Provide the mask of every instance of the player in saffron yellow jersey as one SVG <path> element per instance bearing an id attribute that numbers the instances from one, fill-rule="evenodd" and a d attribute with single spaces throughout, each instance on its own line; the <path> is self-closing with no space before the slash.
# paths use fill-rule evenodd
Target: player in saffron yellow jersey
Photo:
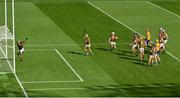
<path id="1" fill-rule="evenodd" d="M 146 46 L 150 45 L 151 35 L 150 31 L 149 30 L 148 28 L 146 31 Z"/>
<path id="2" fill-rule="evenodd" d="M 155 46 L 156 50 L 155 57 L 155 62 L 156 64 L 160 63 L 160 55 L 159 57 L 160 53 L 160 50 L 161 46 L 159 40 L 156 40 L 156 46 L 155 44 L 156 48 Z"/>

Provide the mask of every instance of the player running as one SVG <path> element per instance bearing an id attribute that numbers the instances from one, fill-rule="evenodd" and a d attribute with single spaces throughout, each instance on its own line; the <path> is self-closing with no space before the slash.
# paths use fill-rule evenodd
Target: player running
<path id="1" fill-rule="evenodd" d="M 25 41 L 17 41 L 17 46 L 19 50 L 20 51 L 16 54 L 19 56 L 21 62 L 24 61 L 22 60 L 25 49 L 24 51 L 24 45 Z"/>
<path id="2" fill-rule="evenodd" d="M 150 45 L 150 44 L 151 40 L 150 42 L 151 38 L 151 34 L 148 28 L 146 31 L 146 46 Z"/>
<path id="3" fill-rule="evenodd" d="M 92 55 L 94 55 L 90 47 L 91 47 L 90 37 L 87 35 L 89 34 L 85 34 L 84 39 L 84 50 L 87 56 L 90 52 Z"/>
<path id="4" fill-rule="evenodd" d="M 112 32 L 110 37 L 109 38 L 109 42 L 111 50 L 111 52 L 114 48 L 118 48 L 116 46 L 116 41 L 118 38 L 115 33 L 116 32 Z"/>
<path id="5" fill-rule="evenodd" d="M 141 37 L 140 38 L 140 48 L 139 49 L 141 62 L 142 61 L 144 60 L 144 50 L 146 46 L 145 40 Z"/>

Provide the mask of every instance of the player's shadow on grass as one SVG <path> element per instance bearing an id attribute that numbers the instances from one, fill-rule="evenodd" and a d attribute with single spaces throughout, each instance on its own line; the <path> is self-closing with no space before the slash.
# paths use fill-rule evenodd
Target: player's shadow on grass
<path id="1" fill-rule="evenodd" d="M 151 53 L 150 50 L 144 50 L 145 55 L 146 54 L 150 54 Z"/>
<path id="2" fill-rule="evenodd" d="M 118 52 L 114 54 L 119 55 L 119 57 L 123 59 L 132 61 L 133 65 L 134 64 L 145 66 L 146 64 L 144 63 L 148 61 L 140 61 L 140 59 L 132 55 L 132 52 L 126 51 L 121 51 L 120 53 Z"/>
<path id="3" fill-rule="evenodd" d="M 125 50 L 121 51 L 119 49 L 119 52 L 112 52 L 115 54 L 121 56 L 134 57 L 132 54 L 132 52 L 128 51 L 123 51 Z"/>
<path id="4" fill-rule="evenodd" d="M 130 57 L 124 56 L 120 56 L 120 58 L 132 61 L 141 61 L 139 59 Z"/>
<path id="5" fill-rule="evenodd" d="M 148 65 L 144 63 L 148 61 L 141 61 L 139 62 L 133 62 L 131 63 L 144 66 Z"/>
<path id="6" fill-rule="evenodd" d="M 71 51 L 66 52 L 68 53 L 78 55 L 84 55 L 85 57 L 85 54 L 83 53 Z"/>
<path id="7" fill-rule="evenodd" d="M 110 49 L 104 48 L 96 48 L 96 49 L 104 51 L 110 51 Z"/>

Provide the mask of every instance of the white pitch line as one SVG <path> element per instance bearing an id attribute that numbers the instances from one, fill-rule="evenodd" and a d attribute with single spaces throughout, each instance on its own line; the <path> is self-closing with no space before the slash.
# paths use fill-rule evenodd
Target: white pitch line
<path id="1" fill-rule="evenodd" d="M 144 1 L 160 9 L 169 13 L 178 17 L 179 19 L 180 17 L 180 16 L 166 9 L 159 6 L 155 4 L 150 2 L 151 1 Z"/>
<path id="2" fill-rule="evenodd" d="M 13 74 L 13 72 L 0 72 L 1 75 L 8 74 Z M 1 66 L 2 66 L 2 65 L 1 64 Z"/>
<path id="3" fill-rule="evenodd" d="M 122 22 L 115 18 L 111 15 L 107 13 L 101 9 L 90 2 L 88 2 L 89 4 L 100 11 L 114 20 L 119 23 L 122 24 L 129 29 L 134 32 L 137 32 Z"/>
<path id="4" fill-rule="evenodd" d="M 24 84 L 37 84 L 40 83 L 38 84 L 45 83 L 70 83 L 81 82 L 83 82 L 79 80 L 75 80 L 73 81 L 37 81 L 23 82 L 20 83 Z"/>
<path id="5" fill-rule="evenodd" d="M 174 55 L 167 51 L 165 52 L 175 59 L 180 62 L 180 59 L 175 56 Z"/>
<path id="6" fill-rule="evenodd" d="M 29 91 L 44 91 L 57 90 L 78 90 L 87 89 L 85 88 L 44 88 L 40 89 L 26 89 Z"/>
<path id="7" fill-rule="evenodd" d="M 67 61 L 60 52 L 56 49 L 53 50 L 64 60 L 64 61 L 75 74 L 80 80 L 81 81 L 83 82 L 84 81 L 78 74 Z"/>
<path id="8" fill-rule="evenodd" d="M 115 18 L 111 15 L 107 13 L 101 9 L 90 2 L 88 2 L 89 4 L 100 11 L 114 20 L 119 23 L 123 25 L 129 29 L 134 32 L 137 32 L 122 22 Z M 169 55 L 175 59 L 180 62 L 180 59 L 172 54 L 170 52 L 166 51 L 168 55 Z M 140 34 L 143 38 L 144 36 Z"/>
<path id="9" fill-rule="evenodd" d="M 26 98 L 28 98 L 28 95 L 20 81 L 17 75 L 15 74 L 17 73 L 14 73 L 12 66 L 9 60 L 7 60 L 8 64 L 14 75 L 17 81 L 23 92 Z M 5 56 L 5 54 L 1 47 L 0 48 L 1 50 L 4 56 Z"/>
<path id="10" fill-rule="evenodd" d="M 31 51 L 29 52 L 36 51 L 54 51 L 54 49 L 28 49 L 24 51 Z"/>
<path id="11" fill-rule="evenodd" d="M 26 45 L 26 47 L 36 47 L 40 46 L 44 47 L 53 46 L 72 46 L 83 45 L 85 44 L 44 44 L 46 45 L 41 44 L 37 45 L 39 44 L 35 45 Z M 100 45 L 109 45 L 109 43 L 93 43 L 90 45 L 97 45 L 95 46 Z M 128 43 L 116 43 L 119 44 L 130 44 Z"/>

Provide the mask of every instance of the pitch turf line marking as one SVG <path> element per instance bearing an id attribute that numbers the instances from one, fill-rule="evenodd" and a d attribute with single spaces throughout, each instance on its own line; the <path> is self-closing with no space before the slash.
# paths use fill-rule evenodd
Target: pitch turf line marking
<path id="1" fill-rule="evenodd" d="M 0 75 L 11 74 L 13 74 L 13 72 L 0 72 Z"/>
<path id="2" fill-rule="evenodd" d="M 89 4 L 100 11 L 114 20 L 119 23 L 123 25 L 129 29 L 134 32 L 137 32 L 131 28 L 119 20 L 115 18 L 111 15 L 107 13 L 98 7 L 93 4 L 89 2 L 88 1 Z M 169 52 L 167 51 L 166 51 L 168 55 L 169 55 L 175 59 L 180 62 L 180 59 L 175 56 Z M 140 34 L 143 38 L 144 36 Z"/>
<path id="3" fill-rule="evenodd" d="M 64 61 L 74 73 L 80 80 L 81 82 L 85 82 L 84 81 L 78 74 L 67 61 L 60 52 L 56 49 L 53 50 L 64 60 Z"/>
<path id="4" fill-rule="evenodd" d="M 29 91 L 44 91 L 57 90 L 78 90 L 87 89 L 85 88 L 44 88 L 40 89 L 26 89 Z"/>
<path id="5" fill-rule="evenodd" d="M 46 44 L 44 45 L 40 44 L 38 45 L 26 45 L 26 47 L 36 47 L 40 46 L 44 47 L 53 46 L 72 46 L 81 45 L 85 45 L 83 44 Z M 96 45 L 96 46 L 100 45 L 104 46 L 102 45 L 109 45 L 109 43 L 92 43 L 92 45 Z M 130 44 L 128 43 L 116 43 L 119 44 Z"/>
<path id="6" fill-rule="evenodd" d="M 24 50 L 27 51 L 31 52 L 34 51 L 54 51 L 54 49 L 27 49 L 29 50 Z"/>
<path id="7" fill-rule="evenodd" d="M 137 32 L 122 22 L 115 18 L 111 15 L 107 13 L 101 9 L 90 2 L 87 3 L 89 4 L 100 11 L 114 20 L 119 23 L 123 25 L 129 29 L 134 32 Z"/>
<path id="8" fill-rule="evenodd" d="M 20 83 L 24 84 L 36 84 L 37 82 L 37 84 L 50 83 L 70 83 L 81 82 L 83 82 L 79 80 L 75 80 L 73 81 L 37 81 L 23 82 Z"/>
<path id="9" fill-rule="evenodd" d="M 160 9 L 169 13 L 178 17 L 179 19 L 180 17 L 180 16 L 166 9 L 155 4 L 148 1 L 144 1 Z"/>
<path id="10" fill-rule="evenodd" d="M 14 73 L 12 66 L 9 60 L 7 60 L 8 64 L 14 75 L 17 81 L 23 92 L 26 98 L 28 98 L 28 95 L 20 81 L 17 75 L 15 74 L 17 73 Z M 1 52 L 2 50 L 4 57 L 5 55 L 5 54 L 1 47 L 0 46 Z"/>

